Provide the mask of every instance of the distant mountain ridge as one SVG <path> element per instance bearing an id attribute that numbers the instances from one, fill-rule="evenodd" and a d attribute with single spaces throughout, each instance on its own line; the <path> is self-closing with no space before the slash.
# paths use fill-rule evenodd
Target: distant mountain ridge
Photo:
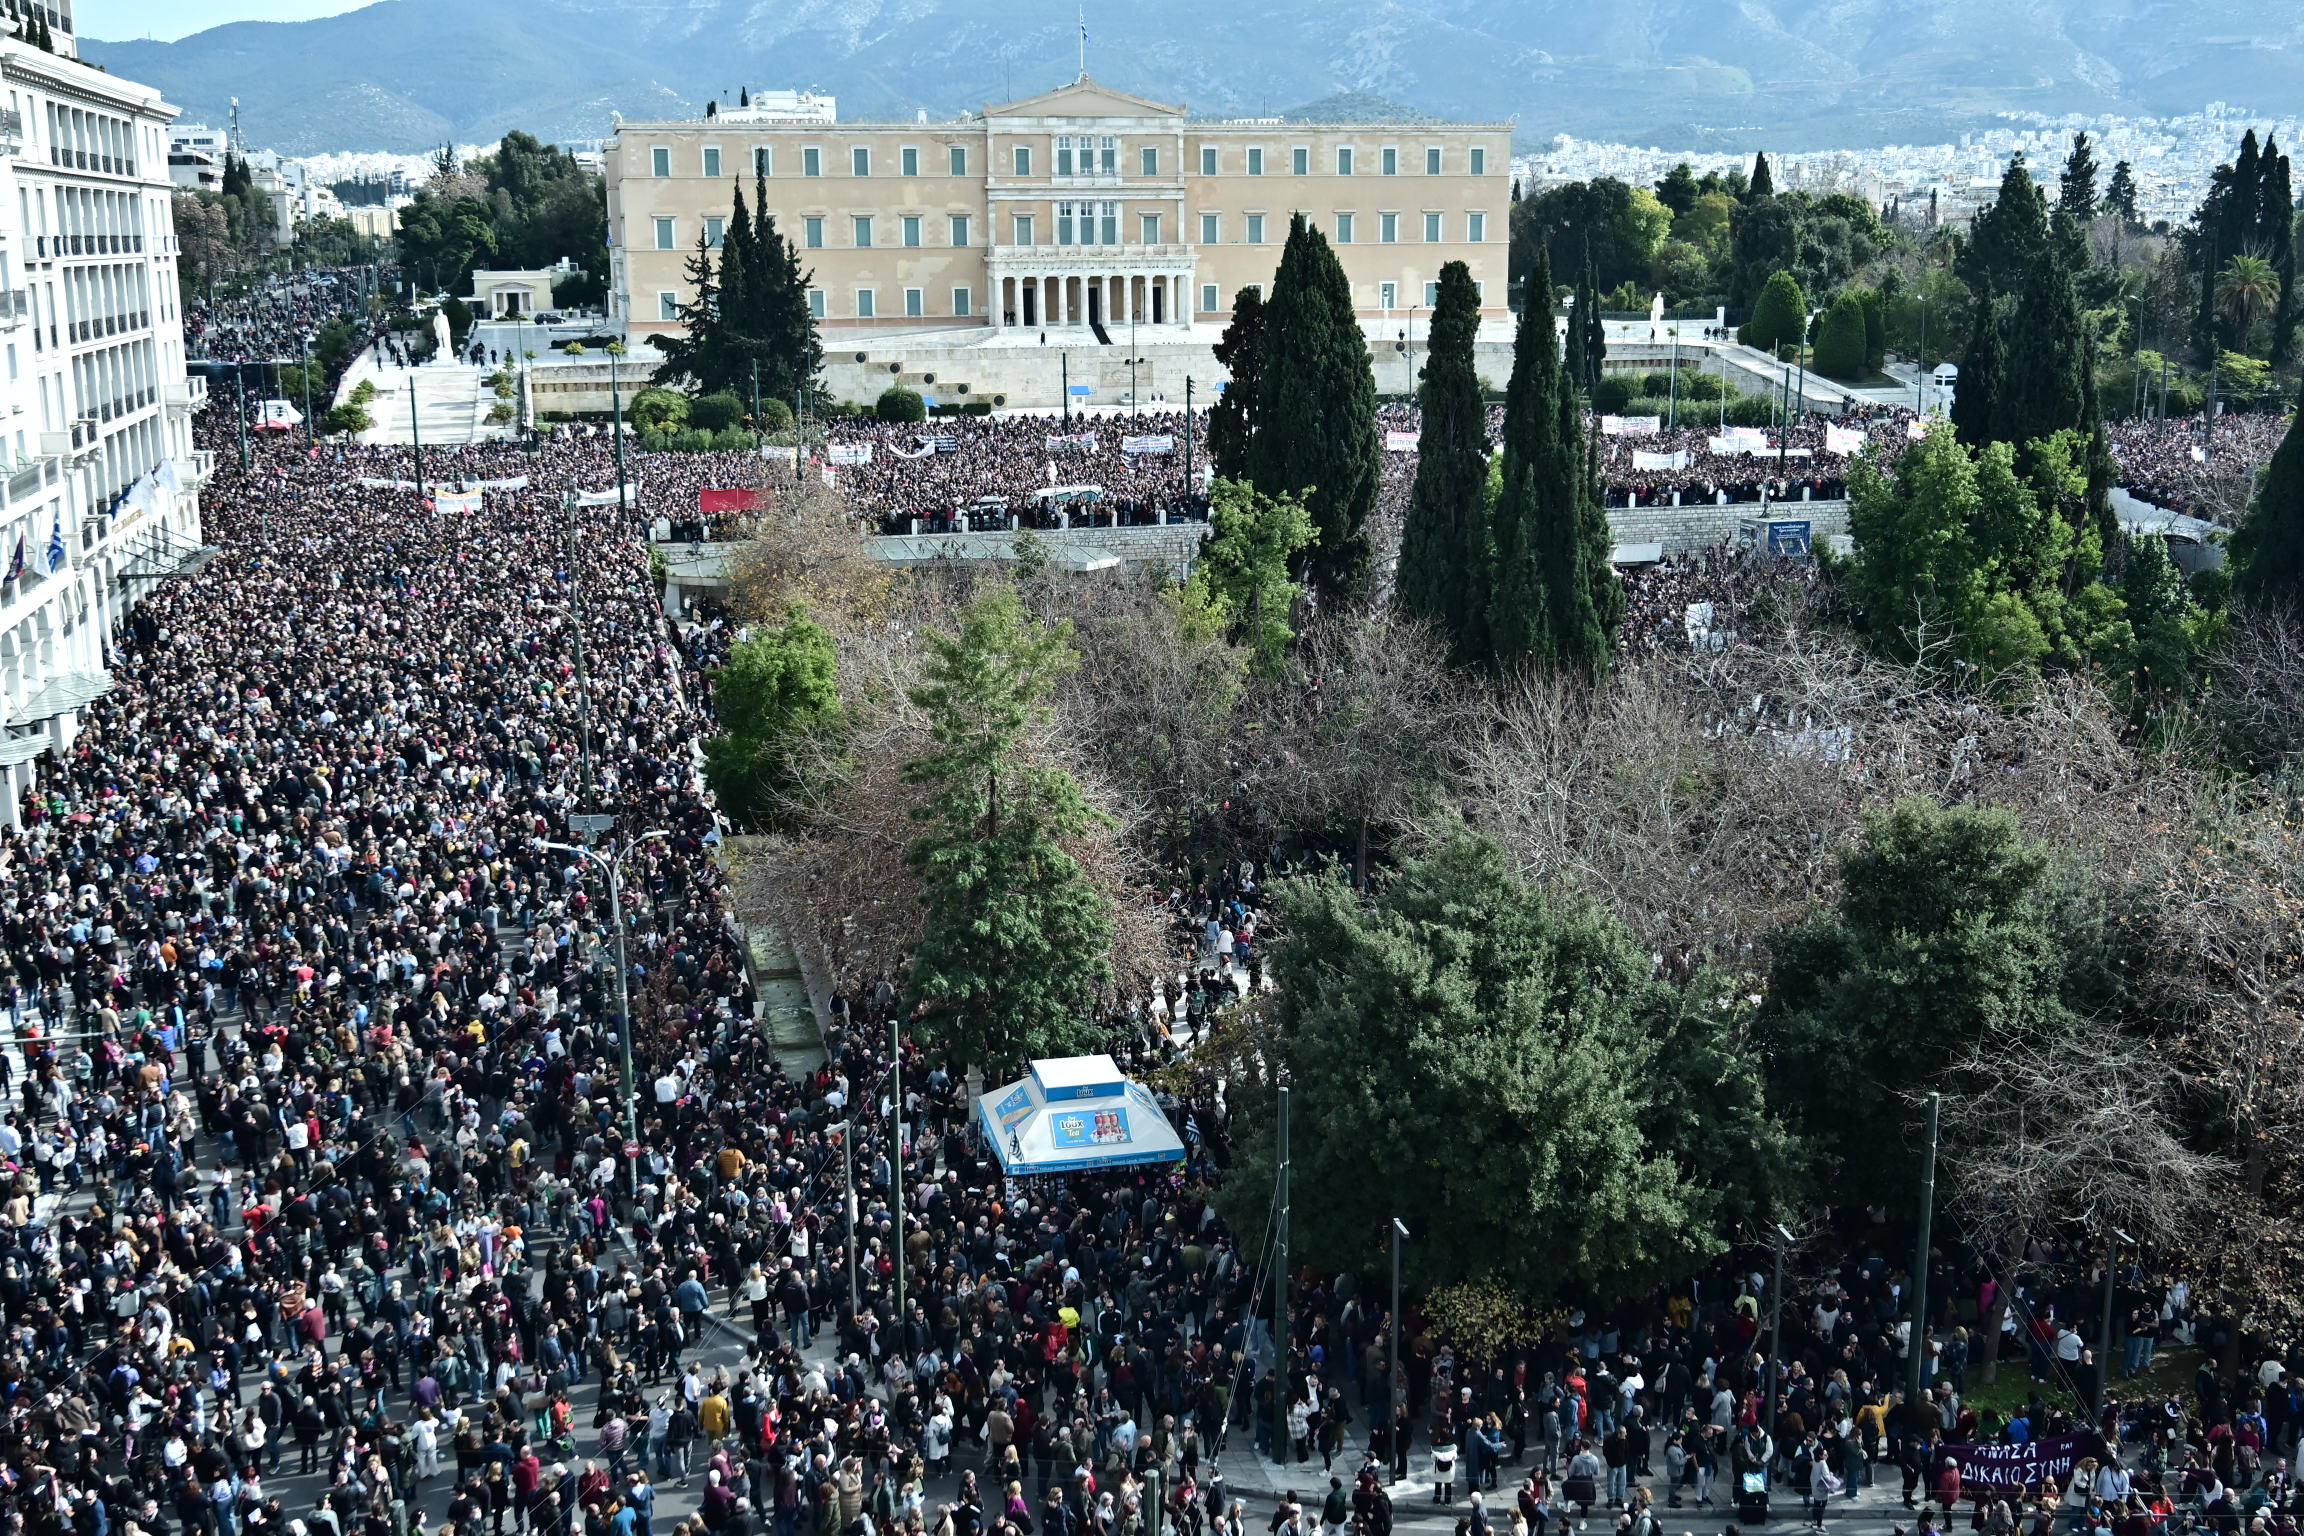
<path id="1" fill-rule="evenodd" d="M 1314 0 L 1270 0 L 1258 7 L 1180 0 L 1175 5 L 1107 7 L 1091 13 L 1088 67 L 1102 81 L 1210 116 L 1327 115 L 1353 121 L 1393 103 L 1421 116 L 1516 121 L 1524 142 L 1564 132 L 1645 143 L 1784 148 L 1943 140 L 2003 110 L 2173 116 L 2218 100 L 2267 111 L 2304 99 L 2304 5 L 2286 0 L 1658 0 L 1436 0 L 1339 6 Z M 159 87 L 192 118 L 222 123 L 236 95 L 249 141 L 297 154 L 370 148 L 414 153 L 442 142 L 490 141 L 514 126 L 560 141 L 605 137 L 617 112 L 629 118 L 699 114 L 709 99 L 733 102 L 740 87 L 811 87 L 837 94 L 843 119 L 944 117 L 1050 87 L 1077 73 L 1078 39 L 1071 7 L 976 0 L 384 0 L 361 10 L 308 22 L 237 22 L 172 42 L 83 40 L 83 53 L 116 73 Z"/>

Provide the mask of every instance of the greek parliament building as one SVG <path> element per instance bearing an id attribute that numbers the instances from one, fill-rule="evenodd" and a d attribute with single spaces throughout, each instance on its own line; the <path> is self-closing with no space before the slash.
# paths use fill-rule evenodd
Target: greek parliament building
<path id="1" fill-rule="evenodd" d="M 1207 120 L 1100 85 L 1084 74 L 1072 84 L 949 122 L 839 123 L 828 99 L 787 93 L 697 121 L 620 123 L 605 156 L 615 314 L 634 341 L 673 330 L 696 242 L 717 240 L 739 177 L 749 205 L 757 175 L 779 230 L 797 243 L 829 349 L 930 330 L 981 332 L 980 341 L 1036 342 L 1044 330 L 1070 329 L 1073 341 L 1129 340 L 1123 329 L 1169 328 L 1182 341 L 1194 321 L 1220 322 L 1240 287 L 1270 283 L 1293 215 L 1302 211 L 1333 242 L 1370 331 L 1429 307 L 1441 265 L 1466 260 L 1492 317 L 1505 315 L 1510 126 L 1502 124 L 1322 124 L 1275 119 Z"/>
<path id="2" fill-rule="evenodd" d="M 179 112 L 155 91 L 78 61 L 69 0 L 0 0 L 0 380 L 0 823 L 17 824 L 22 793 L 39 779 L 42 759 L 69 751 L 88 705 L 112 689 L 111 648 L 132 607 L 168 576 L 196 569 L 215 551 L 202 545 L 198 493 L 213 461 L 192 447 L 190 416 L 205 403 L 205 380 L 188 380 L 178 294 L 168 131 Z M 36 8 L 53 43 L 36 48 L 14 34 Z"/>

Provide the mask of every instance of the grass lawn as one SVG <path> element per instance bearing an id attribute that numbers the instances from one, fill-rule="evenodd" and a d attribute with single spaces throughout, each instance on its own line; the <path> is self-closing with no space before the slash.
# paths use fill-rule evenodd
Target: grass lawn
<path id="1" fill-rule="evenodd" d="M 1977 1412 L 1985 1433 L 1993 1433 L 2037 1391 L 2045 1403 L 2084 1414 L 2084 1406 L 2057 1380 L 2033 1384 L 2026 1359 L 2002 1360 L 1996 1382 L 1985 1383 L 1977 1369 L 1969 1368 L 1963 1402 Z M 2157 1396 L 2188 1391 L 2201 1357 L 2197 1347 L 2163 1347 L 2157 1351 L 2152 1367 L 2132 1380 L 2122 1381 L 2115 1376 L 2112 1393 L 2117 1397 Z M 2117 1371 L 2119 1351 L 2116 1345 L 2114 1365 Z"/>

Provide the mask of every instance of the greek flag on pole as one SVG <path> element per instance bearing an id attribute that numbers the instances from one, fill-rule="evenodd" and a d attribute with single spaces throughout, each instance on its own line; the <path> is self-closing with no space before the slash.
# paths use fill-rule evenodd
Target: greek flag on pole
<path id="1" fill-rule="evenodd" d="M 55 517 L 48 549 L 48 572 L 53 574 L 63 569 L 67 560 L 67 549 L 61 527 L 60 511 Z"/>

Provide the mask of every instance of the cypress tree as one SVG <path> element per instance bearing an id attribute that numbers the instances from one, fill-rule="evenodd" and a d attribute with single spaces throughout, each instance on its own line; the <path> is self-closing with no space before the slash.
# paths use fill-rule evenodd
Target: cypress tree
<path id="1" fill-rule="evenodd" d="M 758 354 L 757 309 L 759 284 L 752 278 L 750 254 L 752 230 L 738 182 L 735 192 L 731 219 L 724 230 L 721 246 L 716 321 L 724 374 L 717 387 L 733 390 L 748 402 L 752 360 Z"/>
<path id="2" fill-rule="evenodd" d="M 2050 235 L 2045 197 L 2029 171 L 2022 153 L 2013 156 L 1993 203 L 1976 214 L 1958 260 L 1958 275 L 1980 299 L 2016 292 L 2045 253 Z"/>
<path id="3" fill-rule="evenodd" d="M 1568 313 L 1559 334 L 1559 371 L 1565 386 L 1572 389 L 1583 374 L 1582 352 L 1585 336 L 1583 319 L 1586 300 L 1582 285 L 1580 281 L 1571 285 Z M 1517 366 L 1517 331 L 1515 361 Z"/>
<path id="4" fill-rule="evenodd" d="M 2115 164 L 2103 202 L 2104 209 L 2120 218 L 2124 229 L 2133 229 L 2138 223 L 2134 174 L 2129 161 L 2123 160 Z"/>
<path id="5" fill-rule="evenodd" d="M 1299 214 L 1293 218 L 1266 312 L 1266 359 L 1270 378 L 1287 380 L 1286 389 L 1259 389 L 1255 403 L 1256 423 L 1248 457 L 1251 482 L 1269 496 L 1300 492 L 1319 532 L 1318 542 L 1302 556 L 1299 575 L 1333 598 L 1355 592 L 1366 576 L 1370 555 L 1366 526 L 1381 480 L 1374 383 L 1365 336 L 1360 330 L 1347 277 L 1328 241 Z"/>
<path id="6" fill-rule="evenodd" d="M 1216 361 L 1226 368 L 1230 379 L 1210 412 L 1207 431 L 1210 459 L 1217 477 L 1244 481 L 1249 475 L 1249 454 L 1256 427 L 1255 397 L 1262 378 L 1266 339 L 1264 303 L 1258 286 L 1243 286 L 1236 295 L 1231 319 L 1213 350 Z"/>
<path id="7" fill-rule="evenodd" d="M 2110 502 L 2110 493 L 2117 483 L 2118 469 L 2109 445 L 2108 429 L 2100 407 L 2093 361 L 2096 350 L 2095 332 L 2091 325 L 2087 343 L 2088 360 L 2084 368 L 2082 424 L 2089 436 L 2085 465 L 2087 480 L 2085 507 L 2087 524 L 2096 541 L 2094 568 L 2083 580 L 2101 572 L 2105 563 L 2121 545 L 2120 530 Z"/>
<path id="8" fill-rule="evenodd" d="M 767 212 L 764 182 L 756 177 L 752 232 L 747 253 L 755 341 L 761 358 L 761 395 L 790 402 L 796 394 L 810 400 L 819 393 L 817 381 L 823 367 L 823 348 L 807 296 L 813 273 L 803 268 L 798 248 L 778 231 L 773 216 Z"/>
<path id="9" fill-rule="evenodd" d="M 2075 134 L 2060 182 L 2059 207 L 2083 224 L 2096 216 L 2098 209 L 2097 181 L 2098 167 L 2088 134 L 2083 131 Z"/>
<path id="10" fill-rule="evenodd" d="M 2005 385 L 1994 405 L 1993 437 L 2019 445 L 2048 437 L 2056 431 L 2081 425 L 2083 359 L 2080 313 L 2071 278 L 2061 259 L 2051 253 L 2033 272 L 2012 315 L 2005 345 Z"/>
<path id="11" fill-rule="evenodd" d="M 690 286 L 690 298 L 676 309 L 676 318 L 681 327 L 680 335 L 658 338 L 657 347 L 666 359 L 651 376 L 660 385 L 691 380 L 703 394 L 723 387 L 725 361 L 719 324 L 718 288 L 713 253 L 700 228 L 694 253 L 685 264 L 685 275 Z"/>
<path id="12" fill-rule="evenodd" d="M 2268 259 L 2281 280 L 2280 296 L 2274 313 L 2269 358 L 2274 368 L 2284 368 L 2294 359 L 2296 330 L 2299 316 L 2299 297 L 2296 291 L 2296 257 L 2294 241 L 2294 200 L 2291 186 L 2289 157 L 2268 137 L 2261 163 L 2262 194 L 2260 199 L 2265 218 L 2265 247 Z"/>
<path id="13" fill-rule="evenodd" d="M 1753 203 L 1774 195 L 1772 174 L 1764 152 L 1758 152 L 1747 188 L 1746 203 Z"/>
<path id="14" fill-rule="evenodd" d="M 1488 454 L 1486 416 L 1475 367 L 1474 348 L 1479 326 L 1478 291 L 1465 262 L 1452 261 L 1442 266 L 1419 393 L 1422 422 L 1418 469 L 1404 526 L 1396 585 L 1401 607 L 1435 624 L 1449 637 L 1453 656 L 1461 664 L 1488 658 L 1485 603 L 1489 585 L 1489 534 L 1485 513 Z"/>
<path id="15" fill-rule="evenodd" d="M 2259 485 L 2256 498 L 2231 540 L 2235 593 L 2251 602 L 2304 615 L 2304 400 L 2300 403 Z"/>
<path id="16" fill-rule="evenodd" d="M 1601 301 L 1587 244 L 1585 264 L 1576 314 L 1583 336 L 1578 352 L 1580 367 L 1577 388 L 1589 401 L 1603 375 L 1606 352 L 1605 326 L 1601 311 Z"/>
<path id="17" fill-rule="evenodd" d="M 1493 561 L 1488 602 L 1490 655 L 1500 669 L 1539 660 L 1542 639 L 1549 631 L 1548 596 L 1531 539 L 1537 481 L 1546 468 L 1546 441 L 1557 418 L 1557 397 L 1565 394 L 1555 356 L 1554 322 L 1549 304 L 1524 303 L 1515 338 L 1512 372 L 1507 386 L 1500 471 L 1501 486 L 1493 524 Z M 1527 292 L 1550 293 L 1549 257 L 1540 247 Z"/>
<path id="18" fill-rule="evenodd" d="M 1535 518 L 1524 541 L 1531 548 L 1545 587 L 1543 612 L 1549 627 L 1539 649 L 1548 665 L 1573 669 L 1590 681 L 1606 672 L 1624 601 L 1612 565 L 1612 539 L 1600 496 L 1597 457 L 1588 453 L 1582 405 L 1566 391 L 1557 391 L 1550 448 L 1551 466 L 1536 478 L 1537 494 L 1530 503 Z"/>
<path id="19" fill-rule="evenodd" d="M 2003 345 L 1989 299 L 1980 296 L 1957 381 L 1950 415 L 1961 443 L 1974 450 L 1997 440 L 1996 419 L 2005 368 Z"/>

